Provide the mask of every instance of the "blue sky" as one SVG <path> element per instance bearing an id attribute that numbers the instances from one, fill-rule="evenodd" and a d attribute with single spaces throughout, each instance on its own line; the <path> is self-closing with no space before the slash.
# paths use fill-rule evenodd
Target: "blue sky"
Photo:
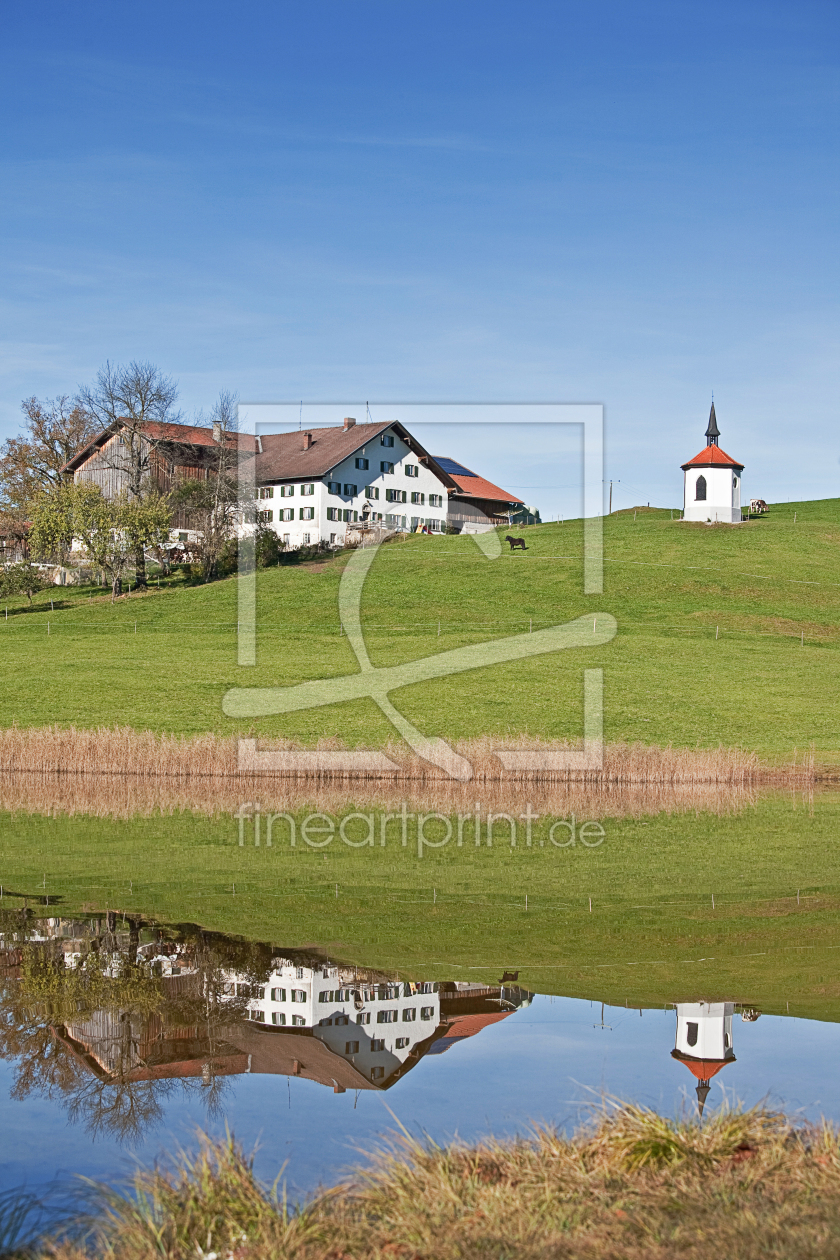
<path id="1" fill-rule="evenodd" d="M 835 3 L 558 2 L 519 5 L 451 0 L 289 3 L 33 3 L 5 7 L 0 28 L 0 436 L 17 431 L 21 397 L 71 392 L 106 360 L 150 359 L 177 378 L 189 414 L 229 387 L 246 399 L 558 400 L 603 402 L 608 410 L 608 476 L 617 479 L 616 504 L 681 502 L 680 464 L 700 450 L 713 388 L 724 449 L 746 464 L 745 491 L 770 499 L 840 494 L 838 326 L 838 9 Z"/>

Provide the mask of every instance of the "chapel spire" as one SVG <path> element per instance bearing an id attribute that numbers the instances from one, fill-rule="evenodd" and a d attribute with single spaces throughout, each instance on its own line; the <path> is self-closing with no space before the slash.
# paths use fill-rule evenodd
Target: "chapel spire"
<path id="1" fill-rule="evenodd" d="M 714 402 L 712 401 L 708 426 L 706 431 L 707 443 L 710 446 L 718 446 L 719 430 L 717 425 Z"/>

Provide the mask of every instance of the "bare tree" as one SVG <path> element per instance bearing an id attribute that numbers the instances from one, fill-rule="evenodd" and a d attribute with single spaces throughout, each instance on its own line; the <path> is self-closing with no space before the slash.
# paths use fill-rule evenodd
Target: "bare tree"
<path id="1" fill-rule="evenodd" d="M 223 390 L 210 413 L 215 447 L 214 454 L 213 475 L 204 481 L 188 480 L 180 483 L 170 496 L 173 506 L 182 508 L 188 512 L 200 534 L 199 548 L 204 581 L 210 581 L 218 575 L 219 560 L 226 542 L 233 536 L 238 500 L 237 467 L 237 444 L 234 436 L 237 428 L 236 395 Z"/>
<path id="2" fill-rule="evenodd" d="M 123 475 L 125 493 L 129 501 L 139 501 L 154 490 L 152 475 L 155 451 L 162 441 L 172 441 L 171 434 L 157 427 L 181 424 L 182 418 L 176 409 L 177 387 L 172 379 L 163 375 L 152 363 L 133 361 L 126 366 L 113 366 L 109 363 L 100 371 L 93 386 L 80 388 L 79 401 L 95 417 L 100 429 L 112 428 L 120 431 L 121 443 L 112 447 L 113 466 Z M 137 587 L 147 586 L 144 544 L 138 541 L 134 550 Z"/>

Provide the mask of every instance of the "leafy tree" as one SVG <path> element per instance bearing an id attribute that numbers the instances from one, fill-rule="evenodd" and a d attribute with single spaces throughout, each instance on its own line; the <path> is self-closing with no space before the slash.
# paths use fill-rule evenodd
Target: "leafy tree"
<path id="1" fill-rule="evenodd" d="M 33 396 L 24 400 L 21 406 L 26 419 L 24 431 L 16 437 L 7 439 L 0 448 L 0 507 L 5 515 L 19 520 L 26 517 L 34 501 L 42 494 L 58 487 L 63 480 L 60 470 L 69 459 L 94 436 L 99 426 L 97 419 L 79 400 L 71 400 L 66 396 L 41 401 Z"/>
<path id="2" fill-rule="evenodd" d="M 111 580 L 112 600 L 121 594 L 124 576 L 139 552 L 143 554 L 146 547 L 160 546 L 168 538 L 171 521 L 171 508 L 167 499 L 154 491 L 134 499 L 124 496 L 114 499 L 106 499 L 99 486 L 91 482 L 64 485 L 52 495 L 45 495 L 38 503 L 33 514 L 31 544 L 36 554 L 48 556 L 55 554 L 68 535 L 80 541 L 92 562 L 107 572 Z"/>
<path id="3" fill-rule="evenodd" d="M 171 431 L 164 440 L 156 425 L 179 425 L 183 418 L 176 410 L 177 386 L 151 363 L 134 361 L 126 366 L 113 366 L 109 363 L 100 371 L 93 386 L 81 388 L 79 395 L 80 404 L 94 417 L 100 429 L 112 427 L 120 431 L 122 442 L 109 448 L 109 457 L 115 470 L 122 474 L 125 502 L 135 506 L 158 497 L 153 484 L 152 474 L 155 452 L 162 440 L 171 441 Z M 147 585 L 144 545 L 138 534 L 134 544 L 134 565 L 138 587 Z"/>
<path id="4" fill-rule="evenodd" d="M 22 594 L 26 595 L 31 607 L 33 595 L 45 588 L 46 584 L 38 567 L 28 561 L 12 565 L 0 570 L 0 596 L 14 596 Z"/>

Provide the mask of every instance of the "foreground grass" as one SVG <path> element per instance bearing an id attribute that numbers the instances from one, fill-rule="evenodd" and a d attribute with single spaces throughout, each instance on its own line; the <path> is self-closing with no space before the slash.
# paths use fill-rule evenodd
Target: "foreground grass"
<path id="1" fill-rule="evenodd" d="M 602 649 L 565 652 L 405 688 L 391 698 L 424 733 L 457 740 L 485 734 L 580 738 L 582 717 L 582 668 L 604 666 L 607 740 L 685 746 L 740 745 L 782 759 L 813 744 L 823 764 L 840 761 L 836 696 L 840 693 L 840 588 L 836 554 L 840 535 L 840 500 L 774 506 L 768 516 L 738 528 L 686 525 L 655 509 L 617 514 L 604 521 L 605 579 L 603 596 L 582 596 L 580 521 L 525 530 L 529 550 L 488 562 L 469 537 L 415 538 L 381 548 L 365 587 L 362 618 L 373 664 L 394 664 L 491 638 L 517 634 L 603 611 L 618 618 L 618 635 Z M 129 725 L 138 729 L 231 734 L 243 728 L 221 714 L 222 695 L 232 686 L 279 685 L 358 672 L 358 663 L 340 630 L 337 598 L 344 557 L 318 564 L 270 569 L 260 573 L 257 670 L 236 667 L 237 583 L 233 578 L 202 588 L 174 582 L 113 604 L 98 590 L 59 589 L 38 597 L 34 611 L 11 600 L 0 630 L 5 639 L 0 694 L 0 725 Z M 395 733 L 371 700 L 255 721 L 254 733 L 311 741 L 338 734 L 351 745 L 383 746 Z"/>
<path id="2" fill-rule="evenodd" d="M 465 843 L 417 853 L 413 822 L 404 848 L 396 822 L 390 822 L 387 844 L 352 848 L 337 839 L 322 851 L 290 844 L 288 823 L 277 822 L 272 847 L 255 847 L 253 825 L 243 826 L 243 847 L 236 818 L 186 813 L 127 819 L 0 814 L 0 880 L 3 909 L 16 912 L 25 905 L 45 915 L 114 909 L 174 924 L 187 922 L 287 949 L 314 947 L 334 958 L 416 979 L 498 979 L 504 970 L 519 970 L 521 983 L 538 992 L 595 998 L 630 1007 L 718 997 L 746 1003 L 765 1012 L 840 1020 L 837 917 L 840 909 L 839 797 L 833 793 L 808 799 L 779 793 L 721 812 L 663 814 L 602 820 L 605 836 L 599 847 L 555 847 L 548 839 L 552 815 L 533 823 L 532 846 L 505 844 L 503 825 L 491 845 L 475 846 L 467 829 Z M 359 818 L 345 830 L 349 839 L 364 839 L 368 826 Z M 345 801 L 335 818 L 366 809 L 364 800 Z"/>
<path id="3" fill-rule="evenodd" d="M 559 1260 L 564 1258 L 737 1256 L 739 1260 L 836 1256 L 840 1247 L 840 1141 L 833 1128 L 798 1128 L 782 1115 L 765 1111 L 721 1112 L 702 1124 L 688 1118 L 675 1123 L 641 1107 L 627 1106 L 608 1112 L 570 1141 L 553 1130 L 539 1130 L 531 1139 L 441 1147 L 403 1137 L 393 1150 L 294 1212 L 276 1191 L 259 1186 L 250 1164 L 233 1142 L 205 1146 L 196 1158 L 182 1157 L 173 1168 L 138 1172 L 129 1194 L 99 1191 L 85 1248 L 64 1244 L 41 1251 L 42 1259 L 79 1260 L 92 1254 L 110 1260 L 195 1260 L 209 1255 L 244 1260 L 381 1260 L 384 1256 L 418 1260 L 460 1260 L 471 1257 Z"/>

